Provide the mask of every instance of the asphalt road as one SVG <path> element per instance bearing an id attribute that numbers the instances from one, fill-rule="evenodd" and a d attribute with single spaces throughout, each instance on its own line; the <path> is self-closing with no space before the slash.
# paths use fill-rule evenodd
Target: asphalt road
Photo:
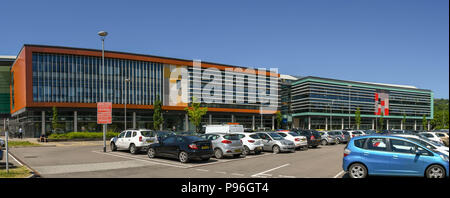
<path id="1" fill-rule="evenodd" d="M 343 177 L 342 167 L 341 169 L 344 145 L 338 145 L 322 146 L 316 149 L 310 149 L 306 151 L 297 151 L 294 153 L 283 153 L 279 154 L 265 153 L 258 155 L 249 155 L 244 158 L 237 158 L 217 159 L 213 158 L 208 162 L 193 161 L 192 163 L 183 164 L 174 159 L 168 159 L 162 158 L 150 159 L 144 154 L 133 155 L 125 151 L 111 152 L 108 147 L 107 152 L 103 154 L 103 147 L 100 145 L 96 146 L 78 146 L 11 148 L 12 153 L 21 161 L 39 173 L 41 177 L 56 178 L 174 178 L 227 178 L 231 177 L 236 178 L 326 178 Z"/>

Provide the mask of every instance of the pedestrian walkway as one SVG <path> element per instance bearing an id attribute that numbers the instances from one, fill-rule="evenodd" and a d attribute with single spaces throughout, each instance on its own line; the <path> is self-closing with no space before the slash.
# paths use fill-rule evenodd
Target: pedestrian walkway
<path id="1" fill-rule="evenodd" d="M 70 141 L 52 142 L 40 142 L 39 143 L 38 138 L 22 138 L 24 139 L 16 138 L 9 138 L 9 141 L 26 141 L 44 146 L 87 146 L 103 145 L 103 141 Z M 5 140 L 5 138 L 4 136 L 0 136 L 1 139 Z"/>

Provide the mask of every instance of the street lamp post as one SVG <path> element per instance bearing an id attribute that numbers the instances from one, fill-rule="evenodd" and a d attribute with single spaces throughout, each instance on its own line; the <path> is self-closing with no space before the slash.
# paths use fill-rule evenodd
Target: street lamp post
<path id="1" fill-rule="evenodd" d="M 349 124 L 348 125 L 349 130 L 351 126 L 351 120 L 350 116 L 351 112 L 350 105 L 351 102 L 350 97 L 351 97 L 350 94 L 350 88 L 353 86 L 349 85 L 348 86 L 349 100 L 348 101 L 349 103 L 348 108 L 349 112 L 348 121 Z"/>
<path id="2" fill-rule="evenodd" d="M 124 119 L 125 123 L 124 128 L 125 128 L 124 130 L 128 129 L 127 128 L 127 118 L 126 120 L 127 109 L 126 109 L 128 94 L 127 95 L 128 86 L 128 82 L 131 80 L 127 78 L 125 80 L 125 98 L 124 113 Z"/>
<path id="3" fill-rule="evenodd" d="M 105 102 L 105 90 L 104 75 L 105 71 L 104 64 L 104 40 L 108 33 L 104 31 L 97 32 L 99 33 L 97 34 L 101 37 L 102 43 L 102 102 Z M 103 151 L 106 152 L 106 124 L 103 124 Z"/>

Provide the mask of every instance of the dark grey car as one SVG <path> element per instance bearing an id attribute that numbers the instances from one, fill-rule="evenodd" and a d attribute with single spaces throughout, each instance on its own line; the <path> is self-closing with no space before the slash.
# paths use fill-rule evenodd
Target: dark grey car
<path id="1" fill-rule="evenodd" d="M 335 138 L 336 138 L 338 144 L 345 143 L 349 142 L 351 138 L 348 132 L 340 130 L 336 130 L 328 132 L 329 135 Z"/>

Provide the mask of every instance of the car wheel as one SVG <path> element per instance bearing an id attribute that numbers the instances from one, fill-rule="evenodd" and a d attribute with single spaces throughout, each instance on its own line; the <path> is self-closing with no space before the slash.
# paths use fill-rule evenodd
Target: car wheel
<path id="1" fill-rule="evenodd" d="M 224 158 L 223 157 L 223 153 L 220 149 L 216 149 L 214 152 L 215 157 L 218 159 Z"/>
<path id="2" fill-rule="evenodd" d="M 327 145 L 329 143 L 325 140 L 322 140 L 321 143 L 323 146 Z"/>
<path id="3" fill-rule="evenodd" d="M 129 148 L 130 153 L 132 154 L 136 154 L 137 153 L 137 149 L 135 145 L 133 144 L 131 144 Z"/>
<path id="4" fill-rule="evenodd" d="M 426 177 L 429 178 L 445 178 L 445 171 L 442 166 L 437 165 L 433 165 L 428 168 L 427 167 L 426 173 Z"/>
<path id="5" fill-rule="evenodd" d="M 366 178 L 367 176 L 367 170 L 365 166 L 359 163 L 354 163 L 356 164 L 352 164 L 349 168 L 349 176 L 352 178 Z"/>
<path id="6" fill-rule="evenodd" d="M 250 153 L 250 149 L 246 146 L 244 146 L 244 151 L 243 149 L 242 155 L 248 155 Z"/>
<path id="7" fill-rule="evenodd" d="M 336 139 L 336 144 L 340 144 L 341 143 L 340 139 Z"/>
<path id="8" fill-rule="evenodd" d="M 156 152 L 155 152 L 154 148 L 149 148 L 147 152 L 148 157 L 150 158 L 154 158 L 156 156 Z"/>
<path id="9" fill-rule="evenodd" d="M 278 154 L 280 151 L 280 147 L 277 145 L 273 146 L 273 150 L 272 148 L 274 154 Z"/>
<path id="10" fill-rule="evenodd" d="M 117 151 L 117 148 L 114 142 L 111 142 L 110 145 L 111 151 Z"/>
<path id="11" fill-rule="evenodd" d="M 308 146 L 304 146 L 303 149 L 305 151 L 307 151 L 309 149 Z"/>
<path id="12" fill-rule="evenodd" d="M 189 154 L 184 151 L 183 151 L 179 153 L 179 158 L 180 162 L 185 163 L 189 161 L 188 155 Z"/>

